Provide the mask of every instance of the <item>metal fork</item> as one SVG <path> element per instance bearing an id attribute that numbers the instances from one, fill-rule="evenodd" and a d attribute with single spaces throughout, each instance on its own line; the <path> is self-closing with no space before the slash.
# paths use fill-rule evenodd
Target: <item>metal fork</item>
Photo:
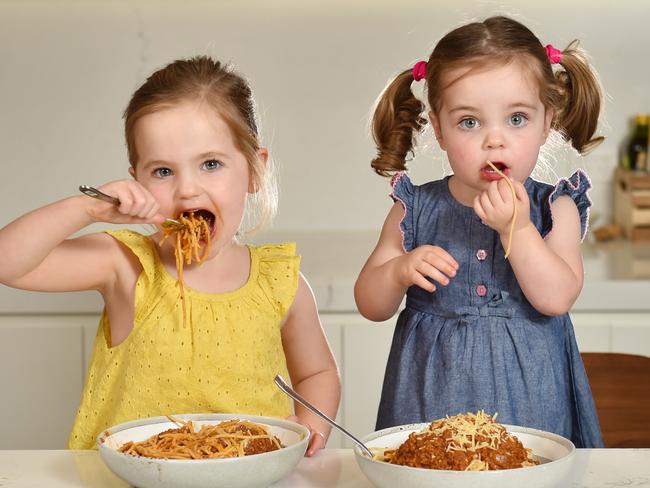
<path id="1" fill-rule="evenodd" d="M 106 194 L 95 188 L 91 186 L 85 185 L 80 185 L 79 190 L 86 195 L 90 197 L 94 198 L 116 205 L 120 205 L 120 201 L 116 198 Z M 166 218 L 164 222 L 161 224 L 163 228 L 168 229 L 179 229 L 184 227 L 184 224 L 174 219 Z"/>
<path id="2" fill-rule="evenodd" d="M 345 429 L 305 399 L 288 385 L 281 375 L 276 375 L 274 381 L 277 386 L 286 394 L 313 412 L 332 426 L 340 431 L 356 443 L 360 448 L 363 454 L 364 454 L 372 459 L 373 455 L 366 445 Z"/>

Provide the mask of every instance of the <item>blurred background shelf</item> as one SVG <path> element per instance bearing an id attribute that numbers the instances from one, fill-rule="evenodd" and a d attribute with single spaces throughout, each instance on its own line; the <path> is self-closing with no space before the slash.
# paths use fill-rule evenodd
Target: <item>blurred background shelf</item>
<path id="1" fill-rule="evenodd" d="M 615 173 L 614 186 L 614 215 L 616 223 L 621 226 L 626 237 L 632 240 L 650 241 L 650 173 L 643 173 L 628 171 L 618 168 Z"/>

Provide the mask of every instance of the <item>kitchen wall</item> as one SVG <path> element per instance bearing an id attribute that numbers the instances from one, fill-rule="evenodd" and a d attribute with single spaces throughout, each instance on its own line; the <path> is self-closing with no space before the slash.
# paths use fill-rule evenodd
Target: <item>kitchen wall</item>
<path id="1" fill-rule="evenodd" d="M 609 139 L 591 155 L 581 159 L 564 146 L 546 153 L 557 174 L 564 175 L 579 165 L 587 169 L 593 179 L 596 223 L 605 222 L 610 214 L 610 182 L 620 140 L 627 129 L 628 117 L 636 111 L 650 111 L 650 66 L 648 62 L 650 3 L 643 0 L 618 2 L 549 0 L 545 2 L 485 1 L 312 1 L 161 1 L 1 0 L 0 5 L 0 142 L 2 175 L 0 197 L 0 225 L 37 206 L 75 193 L 78 184 L 97 184 L 128 175 L 120 116 L 132 92 L 150 72 L 176 58 L 204 53 L 231 62 L 250 78 L 260 109 L 264 141 L 278 165 L 281 186 L 280 210 L 273 229 L 279 231 L 378 230 L 390 205 L 387 182 L 370 172 L 369 161 L 374 152 L 367 126 L 372 103 L 392 75 L 428 54 L 438 37 L 466 20 L 501 13 L 512 15 L 528 24 L 543 41 L 562 47 L 575 38 L 581 39 L 600 75 L 607 94 L 601 133 Z M 446 171 L 444 157 L 430 136 L 412 164 L 415 181 L 438 177 Z M 550 172 L 542 171 L 541 178 L 553 178 Z"/>

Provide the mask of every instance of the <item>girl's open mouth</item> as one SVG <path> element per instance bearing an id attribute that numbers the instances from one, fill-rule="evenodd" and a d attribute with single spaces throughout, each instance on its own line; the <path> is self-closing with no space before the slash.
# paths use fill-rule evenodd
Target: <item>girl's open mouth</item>
<path id="1" fill-rule="evenodd" d="M 184 211 L 181 214 L 182 217 L 189 218 L 192 214 L 195 217 L 201 217 L 208 224 L 210 237 L 214 237 L 216 230 L 216 218 L 215 214 L 210 211 L 206 209 L 196 209 L 192 210 Z"/>
<path id="2" fill-rule="evenodd" d="M 483 180 L 490 181 L 497 181 L 503 177 L 489 165 L 485 165 L 480 171 L 480 175 Z M 510 168 L 504 163 L 496 161 L 492 161 L 492 164 L 502 173 L 506 176 L 510 175 L 509 174 Z"/>

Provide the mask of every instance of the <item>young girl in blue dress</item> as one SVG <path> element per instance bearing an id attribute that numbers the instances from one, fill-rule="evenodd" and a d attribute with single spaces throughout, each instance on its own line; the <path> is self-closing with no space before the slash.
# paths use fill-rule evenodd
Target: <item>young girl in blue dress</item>
<path id="1" fill-rule="evenodd" d="M 406 293 L 406 307 L 399 315 L 388 360 L 377 421 L 377 429 L 479 410 L 497 414 L 499 422 L 538 428 L 568 437 L 579 447 L 603 447 L 594 404 L 568 313 L 583 286 L 583 267 L 580 246 L 588 225 L 590 179 L 580 170 L 553 186 L 533 180 L 530 176 L 550 131 L 558 131 L 579 153 L 585 153 L 603 140 L 595 136 L 602 96 L 598 81 L 575 41 L 562 51 L 544 44 L 523 24 L 505 17 L 493 17 L 454 29 L 440 40 L 428 59 L 399 74 L 382 94 L 373 117 L 373 134 L 379 152 L 371 165 L 380 176 L 392 176 L 392 205 L 377 244 L 362 270 L 355 286 L 355 299 L 360 312 L 369 320 L 384 321 L 396 312 Z M 441 150 L 446 151 L 453 175 L 422 185 L 414 185 L 405 173 L 405 159 L 413 149 L 414 137 L 429 120 Z M 426 96 L 430 111 L 412 94 L 411 83 L 426 80 Z"/>

